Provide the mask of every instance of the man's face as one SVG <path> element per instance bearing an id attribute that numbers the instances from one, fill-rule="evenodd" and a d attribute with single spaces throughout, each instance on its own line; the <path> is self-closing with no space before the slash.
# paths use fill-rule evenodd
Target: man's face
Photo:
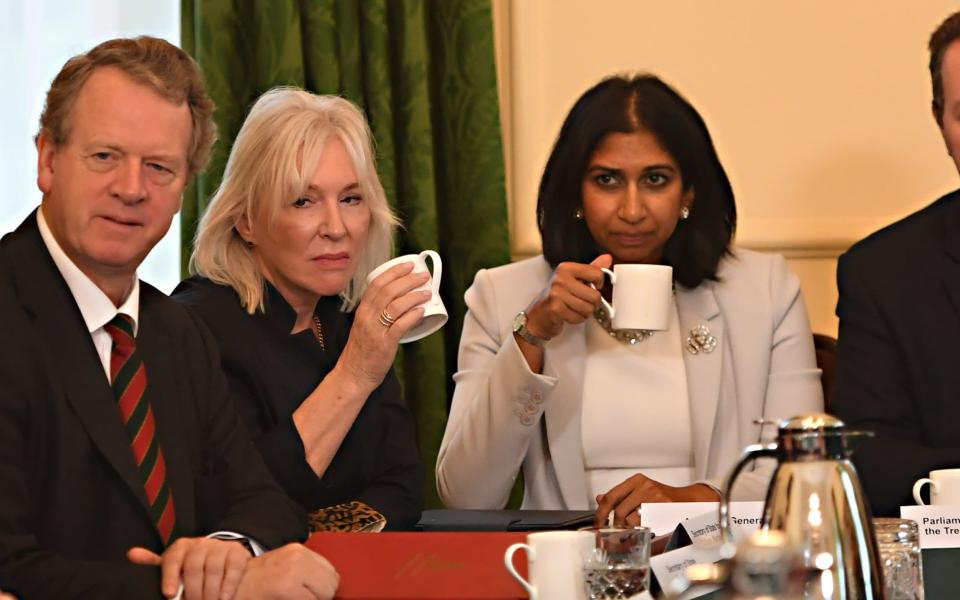
<path id="1" fill-rule="evenodd" d="M 138 84 L 115 67 L 99 67 L 91 74 L 76 98 L 68 118 L 68 136 L 63 146 L 55 147 L 48 134 L 42 133 L 38 140 L 38 186 L 44 194 L 42 209 L 45 218 L 59 244 L 75 264 L 100 287 L 104 289 L 104 282 L 133 277 L 139 264 L 168 230 L 173 217 L 179 211 L 183 191 L 188 179 L 188 150 L 192 128 L 191 113 L 186 103 L 173 104 L 148 87 Z"/>
<path id="2" fill-rule="evenodd" d="M 956 40 L 949 45 L 944 55 L 941 68 L 944 96 L 944 105 L 941 129 L 948 151 L 960 173 L 960 40 Z"/>

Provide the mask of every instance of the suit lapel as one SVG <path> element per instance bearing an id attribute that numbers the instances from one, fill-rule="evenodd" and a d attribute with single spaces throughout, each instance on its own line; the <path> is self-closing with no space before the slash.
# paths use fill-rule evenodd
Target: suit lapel
<path id="1" fill-rule="evenodd" d="M 709 453 L 719 402 L 723 364 L 725 328 L 714 293 L 712 282 L 706 282 L 693 289 L 679 288 L 676 294 L 683 356 L 692 418 L 692 433 L 697 477 L 703 477 L 710 458 Z M 687 348 L 686 340 L 692 330 L 699 325 L 707 326 L 711 335 L 717 340 L 716 348 L 711 352 L 691 353 Z"/>
<path id="2" fill-rule="evenodd" d="M 584 359 L 586 350 L 585 325 L 566 325 L 560 336 L 551 341 L 545 356 L 545 367 L 555 369 L 562 384 L 556 386 L 545 411 L 546 431 L 552 459 L 565 505 L 572 508 L 592 505 L 587 489 L 582 450 L 581 409 L 583 395 Z"/>
<path id="3" fill-rule="evenodd" d="M 17 260 L 10 261 L 19 298 L 26 311 L 33 315 L 38 333 L 51 358 L 50 373 L 56 373 L 68 401 L 95 446 L 117 473 L 143 508 L 143 516 L 149 520 L 146 496 L 109 382 L 78 307 L 42 241 L 33 213 L 14 233 L 10 248 Z"/>
<path id="4" fill-rule="evenodd" d="M 141 283 L 141 300 L 140 323 L 137 339 L 138 349 L 143 357 L 147 373 L 148 398 L 156 423 L 156 430 L 166 465 L 167 480 L 174 498 L 178 529 L 182 532 L 191 532 L 195 527 L 196 520 L 193 501 L 194 492 L 190 456 L 180 419 L 193 417 L 186 416 L 178 411 L 177 401 L 181 396 L 177 388 L 178 375 L 175 363 L 171 359 L 169 349 L 175 347 L 167 338 L 167 334 L 154 312 L 150 310 L 150 296 L 154 291 Z"/>

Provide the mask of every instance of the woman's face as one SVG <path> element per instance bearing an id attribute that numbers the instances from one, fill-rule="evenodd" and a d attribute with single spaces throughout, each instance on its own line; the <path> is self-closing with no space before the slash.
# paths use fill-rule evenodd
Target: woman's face
<path id="1" fill-rule="evenodd" d="M 661 259 L 664 246 L 676 228 L 682 207 L 692 208 L 694 194 L 692 187 L 684 193 L 681 172 L 673 157 L 663 149 L 654 135 L 645 129 L 630 133 L 611 132 L 601 140 L 589 160 L 582 184 L 583 216 L 594 240 L 602 251 L 612 254 L 614 263 L 658 263 Z"/>
<path id="2" fill-rule="evenodd" d="M 366 242 L 371 216 L 370 208 L 363 197 L 353 163 L 342 141 L 337 136 L 331 136 L 326 143 L 315 171 L 309 181 L 308 188 L 299 197 L 290 199 L 280 209 L 272 225 L 268 226 L 266 221 L 254 223 L 252 230 L 244 218 L 237 225 L 245 240 L 254 242 L 254 252 L 263 274 L 292 305 L 312 304 L 318 297 L 335 295 L 346 289 L 355 272 Z"/>

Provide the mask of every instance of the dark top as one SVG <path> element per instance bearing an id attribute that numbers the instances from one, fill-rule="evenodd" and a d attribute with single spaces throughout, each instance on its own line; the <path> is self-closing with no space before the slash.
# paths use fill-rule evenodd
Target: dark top
<path id="1" fill-rule="evenodd" d="M 108 379 L 76 302 L 42 242 L 34 213 L 14 232 L 0 240 L 0 412 L 0 583 L 23 600 L 38 598 L 160 598 L 159 568 L 132 565 L 124 555 L 131 546 L 142 546 L 159 553 L 164 549 L 150 514 L 144 489 Z M 222 529 L 244 534 L 270 548 L 307 537 L 306 517 L 302 509 L 286 497 L 268 472 L 229 400 L 214 341 L 198 317 L 147 284 L 141 283 L 139 325 L 136 340 L 147 374 L 146 394 L 152 409 L 176 511 L 178 534 L 199 537 Z"/>
<path id="2" fill-rule="evenodd" d="M 840 333 L 833 409 L 850 427 L 874 431 L 877 435 L 852 455 L 876 515 L 899 515 L 899 505 L 913 505 L 912 484 L 933 469 L 960 467 L 960 345 L 960 207 L 960 191 L 939 198 L 934 204 L 862 240 L 839 259 L 838 273 Z"/>
<path id="3" fill-rule="evenodd" d="M 208 326 L 220 345 L 223 367 L 232 394 L 262 456 L 281 486 L 308 511 L 358 499 L 386 515 L 388 530 L 413 529 L 423 507 L 423 469 L 418 456 L 413 418 L 403 401 L 398 381 L 392 368 L 380 386 L 369 396 L 323 476 L 318 478 L 306 461 L 303 443 L 293 423 L 292 413 L 334 367 L 349 335 L 354 314 L 341 312 L 339 297 L 322 297 L 315 311 L 321 322 L 326 350 L 322 350 L 311 329 L 291 335 L 296 313 L 273 286 L 266 284 L 265 312 L 247 314 L 234 290 L 197 276 L 183 281 L 174 292 L 174 298 L 192 307 Z"/>

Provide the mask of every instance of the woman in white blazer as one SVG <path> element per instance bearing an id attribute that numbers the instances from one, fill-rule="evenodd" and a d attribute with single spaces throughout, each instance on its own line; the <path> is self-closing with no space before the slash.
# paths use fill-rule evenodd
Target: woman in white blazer
<path id="1" fill-rule="evenodd" d="M 681 95 L 652 75 L 604 79 L 580 98 L 564 123 L 541 180 L 537 209 L 544 255 L 479 273 L 465 297 L 467 306 L 451 411 L 436 465 L 439 494 L 447 506 L 459 508 L 503 508 L 520 469 L 524 480 L 523 509 L 595 509 L 600 522 L 613 510 L 617 525 L 638 523 L 637 507 L 644 502 L 716 500 L 722 479 L 746 445 L 772 439 L 776 428 L 756 423 L 822 409 L 823 399 L 808 320 L 797 280 L 782 258 L 731 247 L 736 215 L 733 193 L 702 118 Z M 673 266 L 674 299 L 669 329 L 655 332 L 612 330 L 600 299 L 611 291 L 600 268 L 618 263 L 653 263 Z M 740 478 L 734 496 L 762 501 L 773 466 L 762 464 Z"/>

